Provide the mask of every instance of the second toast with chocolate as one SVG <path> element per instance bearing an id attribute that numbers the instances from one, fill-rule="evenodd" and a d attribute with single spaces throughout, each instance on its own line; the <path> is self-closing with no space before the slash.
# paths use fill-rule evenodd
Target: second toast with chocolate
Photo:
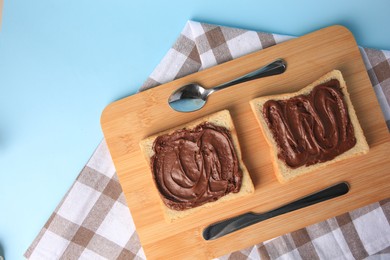
<path id="1" fill-rule="evenodd" d="M 308 173 L 335 162 L 362 154 L 367 153 L 369 148 L 348 93 L 346 84 L 340 71 L 334 70 L 323 76 L 308 86 L 297 92 L 256 98 L 250 102 L 253 111 L 265 137 L 271 148 L 271 155 L 276 175 L 279 181 L 284 183 L 304 174 Z"/>

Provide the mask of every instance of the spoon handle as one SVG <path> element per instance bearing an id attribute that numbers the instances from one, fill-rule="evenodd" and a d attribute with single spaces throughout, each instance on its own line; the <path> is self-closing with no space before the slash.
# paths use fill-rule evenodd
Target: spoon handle
<path id="1" fill-rule="evenodd" d="M 282 73 L 286 70 L 287 66 L 286 62 L 282 59 L 278 59 L 268 64 L 259 69 L 256 70 L 245 75 L 228 82 L 219 85 L 213 88 L 213 92 L 241 83 L 245 82 L 264 77 L 281 74 Z"/>
<path id="2" fill-rule="evenodd" d="M 249 226 L 267 219 L 303 208 L 326 200 L 340 196 L 346 194 L 349 190 L 349 185 L 345 182 L 337 184 L 320 191 L 307 196 L 273 210 L 260 214 L 250 212 L 225 220 L 211 225 L 206 228 L 203 232 L 203 238 L 206 240 L 212 240 L 223 236 L 238 230 Z"/>

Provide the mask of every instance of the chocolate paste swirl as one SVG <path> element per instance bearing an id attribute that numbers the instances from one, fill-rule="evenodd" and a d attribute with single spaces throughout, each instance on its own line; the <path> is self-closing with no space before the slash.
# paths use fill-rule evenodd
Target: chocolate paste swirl
<path id="1" fill-rule="evenodd" d="M 330 160 L 350 149 L 356 144 L 356 139 L 354 133 L 354 129 L 348 114 L 348 108 L 344 100 L 344 96 L 341 90 L 339 80 L 332 79 L 328 82 L 317 86 L 307 95 L 301 95 L 285 100 L 270 100 L 265 103 L 263 107 L 263 114 L 268 126 L 271 130 L 278 146 L 278 157 L 286 163 L 290 168 L 296 168 L 305 165 L 307 166 Z"/>
<path id="2" fill-rule="evenodd" d="M 205 203 L 217 200 L 221 197 L 231 192 L 236 193 L 240 190 L 242 178 L 242 172 L 239 167 L 237 156 L 232 141 L 229 131 L 225 128 L 206 122 L 191 130 L 184 129 L 178 130 L 171 134 L 162 135 L 156 138 L 153 148 L 155 153 L 151 159 L 151 165 L 155 182 L 161 195 L 166 205 L 170 208 L 176 210 L 183 210 L 199 206 Z"/>

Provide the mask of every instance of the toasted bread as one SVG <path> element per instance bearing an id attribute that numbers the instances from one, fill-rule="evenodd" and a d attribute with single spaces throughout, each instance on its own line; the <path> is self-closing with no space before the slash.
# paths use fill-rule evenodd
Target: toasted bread
<path id="1" fill-rule="evenodd" d="M 254 99 L 249 102 L 266 140 L 269 145 L 275 173 L 277 178 L 281 183 L 285 183 L 297 177 L 342 160 L 364 154 L 368 152 L 369 148 L 356 114 L 355 110 L 350 99 L 346 84 L 340 71 L 336 70 L 333 70 L 320 78 L 306 87 L 294 93 L 289 93 L 277 95 L 265 96 Z M 348 115 L 353 126 L 356 143 L 353 147 L 330 160 L 319 162 L 309 165 L 305 165 L 295 168 L 291 167 L 284 161 L 279 158 L 279 147 L 274 135 L 267 122 L 263 113 L 263 108 L 265 103 L 270 100 L 277 101 L 287 100 L 302 95 L 309 95 L 313 89 L 317 86 L 328 82 L 333 79 L 338 80 L 345 104 L 348 109 Z"/>
<path id="2" fill-rule="evenodd" d="M 228 202 L 230 200 L 247 195 L 254 192 L 254 187 L 247 169 L 242 160 L 241 152 L 239 143 L 234 125 L 232 119 L 228 110 L 223 110 L 204 117 L 188 123 L 160 133 L 156 134 L 145 139 L 140 142 L 140 147 L 151 170 L 155 184 L 156 189 L 158 190 L 156 181 L 151 164 L 151 159 L 155 153 L 153 148 L 156 138 L 160 136 L 173 133 L 178 130 L 183 129 L 191 130 L 201 124 L 206 122 L 214 124 L 214 125 L 226 128 L 230 133 L 235 152 L 236 152 L 239 168 L 242 172 L 242 183 L 239 192 L 235 193 L 229 193 L 223 196 L 216 201 L 208 202 L 202 205 L 193 208 L 182 210 L 175 210 L 168 207 L 164 202 L 163 195 L 159 192 L 160 196 L 162 196 L 161 201 L 161 205 L 167 222 L 171 222 L 177 219 L 182 218 L 202 209 Z"/>

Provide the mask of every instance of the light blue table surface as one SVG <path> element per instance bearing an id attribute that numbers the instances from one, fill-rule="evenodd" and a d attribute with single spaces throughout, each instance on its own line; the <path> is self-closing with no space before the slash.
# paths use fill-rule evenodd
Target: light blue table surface
<path id="1" fill-rule="evenodd" d="M 103 108 L 112 101 L 134 93 L 156 66 L 173 43 L 188 19 L 224 25 L 291 35 L 301 35 L 329 25 L 340 24 L 349 28 L 354 34 L 359 45 L 390 50 L 390 4 L 389 0 L 375 1 L 352 0 L 344 1 L 332 0 L 320 3 L 316 1 L 232 1 L 206 0 L 187 1 L 75 0 L 50 0 L 34 1 L 4 0 L 2 28 L 0 32 L 0 242 L 5 259 L 21 259 L 23 254 L 72 183 L 102 138 L 99 120 Z"/>

